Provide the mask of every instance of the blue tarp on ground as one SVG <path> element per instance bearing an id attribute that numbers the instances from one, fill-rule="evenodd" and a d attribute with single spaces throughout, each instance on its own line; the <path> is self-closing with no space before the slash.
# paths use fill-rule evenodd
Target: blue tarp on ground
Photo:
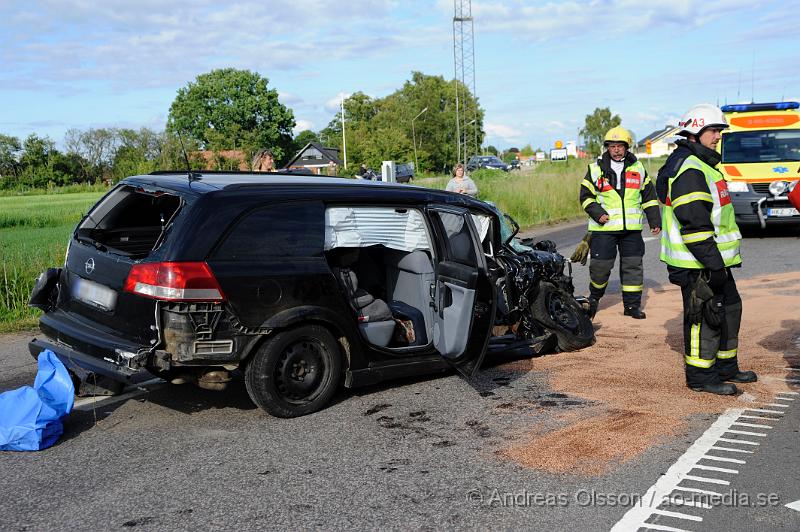
<path id="1" fill-rule="evenodd" d="M 51 350 L 43 350 L 38 357 L 38 370 L 33 387 L 27 386 L 0 394 L 0 450 L 23 451 L 32 451 L 41 450 L 53 445 L 63 432 L 61 418 L 72 410 L 74 399 L 74 386 L 67 370 Z"/>

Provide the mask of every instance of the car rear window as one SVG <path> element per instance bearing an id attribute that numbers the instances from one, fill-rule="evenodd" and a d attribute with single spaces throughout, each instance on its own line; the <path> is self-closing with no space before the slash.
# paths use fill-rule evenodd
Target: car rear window
<path id="1" fill-rule="evenodd" d="M 136 258 L 146 257 L 162 240 L 163 233 L 182 205 L 182 200 L 179 196 L 161 191 L 149 191 L 128 185 L 124 185 L 114 189 L 94 206 L 79 225 L 75 233 L 76 239 L 113 253 Z"/>

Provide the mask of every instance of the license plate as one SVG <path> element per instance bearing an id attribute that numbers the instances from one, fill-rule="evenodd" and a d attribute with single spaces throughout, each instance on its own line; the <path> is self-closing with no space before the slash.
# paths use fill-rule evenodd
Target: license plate
<path id="1" fill-rule="evenodd" d="M 91 306 L 107 311 L 113 310 L 117 299 L 117 293 L 113 290 L 92 281 L 76 278 L 73 284 L 72 293 L 73 297 L 78 300 Z"/>
<path id="2" fill-rule="evenodd" d="M 800 212 L 795 208 L 788 207 L 790 208 L 770 208 L 766 211 L 768 216 L 781 217 L 794 216 L 800 214 Z"/>

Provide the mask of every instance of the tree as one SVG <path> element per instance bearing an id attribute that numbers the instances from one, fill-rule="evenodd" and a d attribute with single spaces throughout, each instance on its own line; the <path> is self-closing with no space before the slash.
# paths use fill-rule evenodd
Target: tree
<path id="1" fill-rule="evenodd" d="M 170 108 L 167 126 L 168 132 L 178 135 L 184 134 L 203 148 L 219 150 L 244 149 L 246 153 L 251 153 L 260 148 L 270 148 L 278 161 L 283 161 L 292 148 L 291 131 L 295 124 L 293 112 L 278 101 L 278 90 L 268 88 L 268 79 L 250 71 L 226 68 L 199 75 L 195 81 L 180 89 Z"/>
<path id="2" fill-rule="evenodd" d="M 362 93 L 354 93 L 344 101 L 347 151 L 348 160 L 378 168 L 382 160 L 414 161 L 414 139 L 416 139 L 416 156 L 421 169 L 443 171 L 456 163 L 455 99 L 457 87 L 461 87 L 461 93 L 466 95 L 459 103 L 461 111 L 471 115 L 477 107 L 477 121 L 469 126 L 466 137 L 473 140 L 477 134 L 479 145 L 483 142 L 483 112 L 476 98 L 457 81 L 447 81 L 441 76 L 431 76 L 418 72 L 412 72 L 411 80 L 405 82 L 402 88 L 384 98 L 373 99 Z M 320 131 L 320 136 L 328 146 L 341 148 L 342 135 L 339 112 L 324 130 Z M 412 119 L 415 127 L 412 133 Z"/>
<path id="3" fill-rule="evenodd" d="M 622 119 L 617 115 L 613 115 L 608 107 L 604 108 L 596 108 L 592 114 L 586 116 L 585 121 L 585 126 L 579 131 L 585 140 L 586 150 L 591 155 L 596 156 L 600 154 L 602 150 L 604 134 L 613 127 L 620 125 Z"/>
<path id="4" fill-rule="evenodd" d="M 492 145 L 488 145 L 486 149 L 487 153 L 489 153 L 496 156 L 498 155 L 498 151 L 496 147 Z"/>
<path id="5" fill-rule="evenodd" d="M 293 151 L 295 155 L 298 152 L 310 142 L 320 143 L 320 138 L 318 134 L 310 130 L 303 130 L 297 134 L 293 142 Z"/>
<path id="6" fill-rule="evenodd" d="M 83 171 L 86 177 L 93 181 L 101 180 L 106 172 L 110 170 L 114 156 L 117 142 L 117 131 L 112 128 L 101 128 L 95 129 L 91 128 L 85 131 L 70 128 L 65 135 L 65 143 L 68 153 L 74 153 L 80 156 L 84 163 Z"/>
<path id="7" fill-rule="evenodd" d="M 534 155 L 535 153 L 533 149 L 530 144 L 526 144 L 522 149 L 520 152 L 521 155 L 527 156 L 529 157 Z"/>
<path id="8" fill-rule="evenodd" d="M 11 136 L 0 134 L 0 177 L 12 176 L 17 177 L 19 173 L 19 159 L 22 148 L 22 146 L 18 138 Z"/>

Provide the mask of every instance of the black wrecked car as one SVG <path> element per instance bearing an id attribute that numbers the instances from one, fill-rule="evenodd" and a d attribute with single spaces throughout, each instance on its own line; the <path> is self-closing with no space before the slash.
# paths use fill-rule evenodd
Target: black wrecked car
<path id="1" fill-rule="evenodd" d="M 275 416 L 292 417 L 323 409 L 341 385 L 355 387 L 397 377 L 440 371 L 452 366 L 469 377 L 476 371 L 488 350 L 524 343 L 543 349 L 577 349 L 593 342 L 593 328 L 572 294 L 571 278 L 564 270 L 566 260 L 550 248 L 514 250 L 515 241 L 494 207 L 466 196 L 418 187 L 324 177 L 270 174 L 163 173 L 126 178 L 107 193 L 80 222 L 71 237 L 64 266 L 42 273 L 31 296 L 31 304 L 44 310 L 39 326 L 44 336 L 29 342 L 32 355 L 51 348 L 68 368 L 83 394 L 119 392 L 122 383 L 158 376 L 175 383 L 192 382 L 209 389 L 224 389 L 236 369 L 242 371 L 248 393 L 256 404 Z M 495 325 L 507 325 L 507 333 L 492 338 Z"/>

